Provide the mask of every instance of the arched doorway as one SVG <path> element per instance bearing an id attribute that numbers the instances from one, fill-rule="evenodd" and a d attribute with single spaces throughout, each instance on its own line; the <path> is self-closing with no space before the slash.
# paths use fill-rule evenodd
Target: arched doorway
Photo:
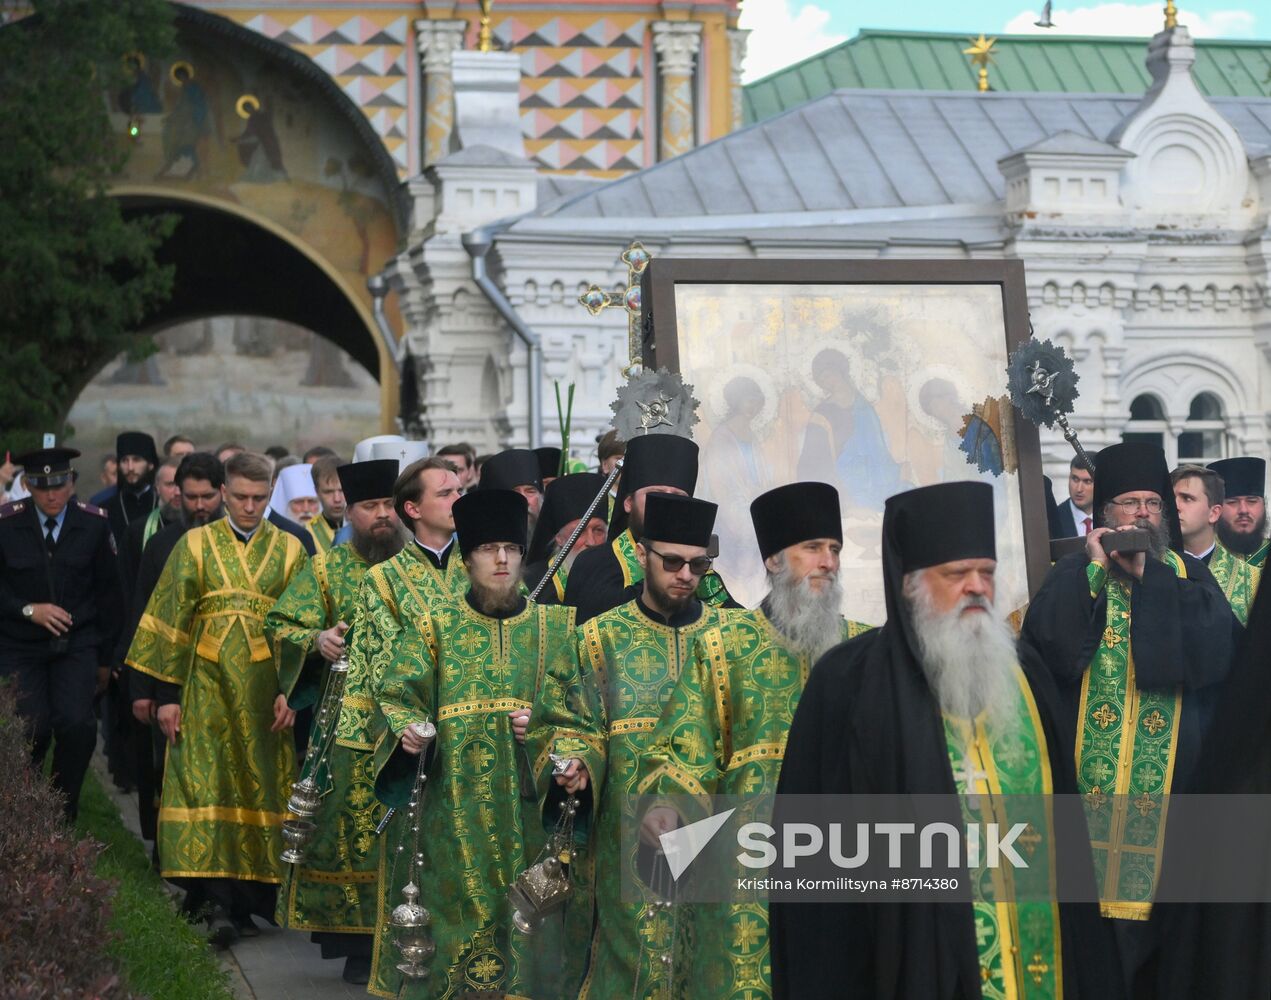
<path id="1" fill-rule="evenodd" d="M 337 345 L 378 380 L 381 430 L 394 429 L 399 404 L 395 349 L 401 322 L 390 298 L 387 334 L 377 323 L 366 282 L 400 248 L 406 219 L 397 168 L 365 116 L 324 70 L 296 51 L 214 14 L 177 5 L 175 51 L 161 60 L 137 53 L 125 56 L 132 84 L 107 96 L 114 131 L 129 153 L 126 169 L 108 188 L 130 214 L 166 212 L 179 216 L 178 226 L 159 256 L 176 267 L 173 297 L 142 323 L 143 332 L 212 316 L 259 316 L 298 325 Z M 85 373 L 84 385 L 114 359 L 102 358 L 95 371 Z"/>

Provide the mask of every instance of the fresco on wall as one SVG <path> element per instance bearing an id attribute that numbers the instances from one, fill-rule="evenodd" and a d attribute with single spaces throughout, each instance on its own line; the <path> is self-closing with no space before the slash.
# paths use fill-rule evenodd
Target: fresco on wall
<path id="1" fill-rule="evenodd" d="M 397 233 L 390 205 L 391 194 L 363 138 L 316 87 L 291 67 L 221 38 L 201 38 L 182 30 L 175 54 L 159 61 L 135 53 L 125 57 L 133 83 L 106 98 L 119 141 L 130 146 L 130 156 L 119 186 L 167 189 L 175 195 L 230 203 L 285 230 L 345 278 L 345 288 L 369 307 L 365 281 L 397 250 Z"/>

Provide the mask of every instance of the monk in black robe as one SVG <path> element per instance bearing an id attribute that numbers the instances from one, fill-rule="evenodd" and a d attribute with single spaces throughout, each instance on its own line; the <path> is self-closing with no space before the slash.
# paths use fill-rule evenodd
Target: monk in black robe
<path id="1" fill-rule="evenodd" d="M 1096 865 L 1103 872 L 1100 887 L 1101 911 L 1115 926 L 1127 984 L 1148 976 L 1157 947 L 1148 921 L 1165 837 L 1164 795 L 1188 789 L 1240 629 L 1220 588 L 1202 562 L 1184 553 L 1174 497 L 1162 449 L 1148 444 L 1124 443 L 1106 448 L 1095 457 L 1094 512 L 1099 525 L 1086 536 L 1086 551 L 1061 558 L 1033 598 L 1023 624 L 1022 637 L 1040 653 L 1060 696 L 1064 735 L 1075 742 L 1078 789 L 1087 798 Z M 1133 555 L 1106 552 L 1101 541 L 1110 531 L 1137 528 L 1149 531 L 1151 550 Z M 1133 817 L 1137 828 L 1126 831 Z"/>
<path id="2" fill-rule="evenodd" d="M 1162 1000 L 1192 1000 L 1197 997 L 1220 997 L 1224 1000 L 1264 1000 L 1271 995 L 1271 902 L 1205 903 L 1157 905 L 1151 914 L 1161 953 L 1155 996 Z M 1271 587 L 1257 595 L 1190 790 L 1201 795 L 1271 796 L 1271 731 L 1265 723 L 1271 716 L 1271 670 L 1267 669 L 1271 647 Z M 1167 846 L 1162 880 L 1169 881 L 1178 865 L 1194 877 L 1200 865 L 1229 862 L 1210 849 L 1202 859 L 1177 854 Z M 1266 846 L 1256 854 L 1241 856 L 1240 864 L 1249 864 L 1249 877 L 1267 880 Z"/>
<path id="3" fill-rule="evenodd" d="M 886 625 L 832 649 L 814 668 L 792 723 L 778 787 L 778 818 L 783 794 L 998 794 L 1001 769 L 987 766 L 973 773 L 987 780 L 974 789 L 955 776 L 951 726 L 978 732 L 996 718 L 1036 748 L 1036 769 L 1048 769 L 1054 793 L 1074 792 L 1071 741 L 1056 725 L 1056 694 L 1034 652 L 1022 645 L 1017 651 L 1001 617 L 993 612 L 994 530 L 992 488 L 982 483 L 947 483 L 901 494 L 887 501 L 883 529 L 884 581 L 888 614 Z M 774 901 L 769 905 L 774 998 L 868 998 L 872 1000 L 976 1000 L 987 995 L 1028 996 L 1061 994 L 1068 998 L 1115 998 L 1122 995 L 1115 948 L 1094 904 L 1057 903 L 1045 939 L 1036 942 L 1046 962 L 1004 947 L 995 958 L 983 944 L 980 902 L 901 902 L 795 903 Z M 1083 830 L 1077 843 L 1056 851 L 1059 884 L 1095 887 Z M 1036 986 L 1030 969 L 1045 967 L 1046 986 Z"/>
<path id="4" fill-rule="evenodd" d="M 582 472 L 555 478 L 545 487 L 543 504 L 526 554 L 523 575 L 526 586 L 532 591 L 546 575 L 556 554 L 577 527 L 583 516 L 604 487 L 606 477 L 598 473 Z M 570 571 L 578 556 L 594 546 L 605 544 L 607 537 L 608 497 L 604 495 L 596 506 L 574 545 L 535 599 L 538 603 L 559 604 L 563 602 Z"/>

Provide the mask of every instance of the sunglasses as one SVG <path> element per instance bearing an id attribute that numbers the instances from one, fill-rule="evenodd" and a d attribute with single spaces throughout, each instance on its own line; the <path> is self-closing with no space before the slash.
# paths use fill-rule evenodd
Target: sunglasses
<path id="1" fill-rule="evenodd" d="M 707 556 L 703 556 L 687 559 L 681 556 L 661 553 L 646 544 L 645 547 L 648 552 L 659 557 L 666 572 L 673 574 L 677 573 L 687 564 L 692 574 L 699 577 L 705 575 L 711 568 L 713 564 L 713 559 Z"/>

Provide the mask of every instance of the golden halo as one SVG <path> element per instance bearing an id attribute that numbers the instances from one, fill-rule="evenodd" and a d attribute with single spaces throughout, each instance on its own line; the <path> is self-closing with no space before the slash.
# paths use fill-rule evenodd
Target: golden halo
<path id="1" fill-rule="evenodd" d="M 235 105 L 236 111 L 239 117 L 245 120 L 249 118 L 251 114 L 260 109 L 261 105 L 259 100 L 255 95 L 248 93 L 240 96 Z"/>
<path id="2" fill-rule="evenodd" d="M 169 77 L 172 82 L 179 86 L 183 85 L 181 81 L 177 79 L 177 71 L 182 68 L 187 72 L 189 80 L 193 80 L 195 76 L 194 68 L 190 62 L 184 60 L 180 60 L 173 63 L 169 71 Z"/>
<path id="3" fill-rule="evenodd" d="M 143 52 L 134 50 L 126 53 L 122 56 L 121 61 L 125 69 L 130 68 L 130 62 L 135 62 L 138 68 L 143 71 L 146 69 L 147 63 L 146 57 Z"/>

